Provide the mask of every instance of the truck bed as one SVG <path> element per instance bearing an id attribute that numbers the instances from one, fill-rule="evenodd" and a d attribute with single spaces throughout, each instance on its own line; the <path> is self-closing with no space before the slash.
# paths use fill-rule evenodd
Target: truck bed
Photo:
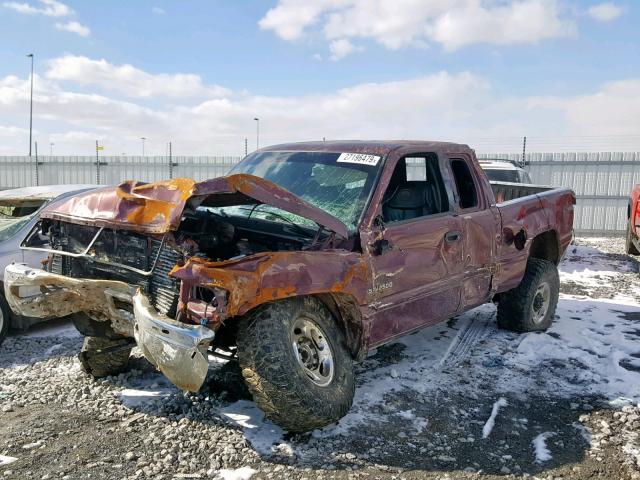
<path id="1" fill-rule="evenodd" d="M 521 198 L 526 196 L 538 194 L 549 191 L 554 189 L 555 187 L 541 185 L 503 182 L 491 181 L 490 183 L 497 203 L 502 203 Z"/>

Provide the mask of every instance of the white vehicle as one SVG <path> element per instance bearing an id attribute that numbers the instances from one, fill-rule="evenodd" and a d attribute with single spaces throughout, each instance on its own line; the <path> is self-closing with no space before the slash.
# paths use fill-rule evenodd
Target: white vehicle
<path id="1" fill-rule="evenodd" d="M 29 187 L 0 191 L 0 281 L 3 281 L 4 268 L 13 262 L 26 263 L 31 266 L 40 267 L 42 260 L 47 259 L 47 254 L 42 252 L 22 250 L 20 246 L 21 242 L 37 221 L 39 212 L 47 205 L 56 203 L 76 194 L 97 188 L 93 185 L 53 185 L 47 186 Z M 4 282 L 0 286 L 0 345 L 6 336 L 10 327 L 25 329 L 41 320 L 14 315 L 9 308 L 4 296 Z"/>
<path id="2" fill-rule="evenodd" d="M 530 184 L 533 183 L 528 172 L 521 167 L 520 164 L 514 161 L 503 159 L 479 159 L 480 166 L 485 172 L 490 181 Z"/>

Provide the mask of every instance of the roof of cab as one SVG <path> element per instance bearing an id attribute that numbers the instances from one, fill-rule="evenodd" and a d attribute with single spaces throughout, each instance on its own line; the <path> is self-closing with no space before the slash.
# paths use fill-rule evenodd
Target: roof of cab
<path id="1" fill-rule="evenodd" d="M 259 150 L 259 152 L 274 151 L 319 151 L 330 152 L 361 153 L 383 155 L 387 155 L 397 149 L 411 147 L 428 152 L 431 151 L 454 152 L 466 151 L 470 150 L 469 145 L 447 142 L 408 140 L 334 140 L 332 141 L 324 141 L 302 142 L 282 144 L 269 146 Z"/>

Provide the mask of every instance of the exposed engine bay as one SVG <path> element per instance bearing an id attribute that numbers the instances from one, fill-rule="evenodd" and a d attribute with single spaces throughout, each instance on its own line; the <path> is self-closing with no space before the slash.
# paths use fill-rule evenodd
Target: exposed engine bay
<path id="1" fill-rule="evenodd" d="M 203 302 L 205 310 L 214 300 L 214 292 L 199 287 L 182 298 L 185 302 L 180 305 L 180 282 L 168 275 L 176 265 L 181 266 L 191 257 L 216 262 L 238 259 L 261 252 L 287 251 L 312 249 L 326 240 L 327 234 L 319 229 L 301 227 L 284 217 L 267 220 L 251 216 L 257 205 L 246 207 L 248 213 L 243 216 L 226 214 L 224 210 L 203 207 L 185 210 L 178 230 L 160 235 L 142 234 L 129 230 L 105 228 L 42 218 L 22 244 L 26 248 L 50 251 L 50 255 L 45 269 L 49 272 L 73 278 L 120 281 L 140 288 L 150 299 L 152 306 L 161 314 L 189 323 L 200 321 L 186 311 L 186 299 Z M 119 309 L 132 313 L 133 307 L 125 303 L 116 305 Z"/>

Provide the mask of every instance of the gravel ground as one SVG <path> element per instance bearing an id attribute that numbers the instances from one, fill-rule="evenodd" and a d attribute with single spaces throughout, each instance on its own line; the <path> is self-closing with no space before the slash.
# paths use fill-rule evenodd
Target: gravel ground
<path id="1" fill-rule="evenodd" d="M 304 435 L 288 436 L 263 419 L 253 403 L 220 378 L 219 368 L 214 365 L 200 394 L 185 394 L 171 387 L 139 354 L 132 359 L 132 369 L 125 374 L 97 381 L 81 373 L 76 357 L 82 339 L 62 322 L 8 338 L 0 349 L 0 478 L 158 478 L 347 479 L 358 478 L 439 478 L 640 479 L 640 410 L 636 399 L 613 398 L 588 388 L 588 380 L 581 374 L 590 368 L 577 360 L 563 362 L 542 356 L 540 365 L 509 363 L 509 356 L 524 344 L 524 336 L 496 330 L 494 307 L 486 306 L 378 350 L 358 367 L 358 387 L 353 412 L 337 425 Z M 599 251 L 600 261 L 625 267 L 612 276 L 605 273 L 596 285 L 563 279 L 562 293 L 573 296 L 586 295 L 598 299 L 616 299 L 620 294 L 639 297 L 638 262 L 623 255 L 621 239 L 578 239 L 566 261 L 580 264 L 592 258 L 583 254 L 589 246 Z M 640 306 L 626 307 L 618 313 L 626 334 L 640 337 Z M 640 358 L 640 339 L 637 351 L 617 362 L 640 386 L 640 370 L 634 360 Z M 553 330 L 546 334 L 528 334 L 560 343 L 564 338 Z M 18 459 L 9 464 L 3 456 Z"/>

